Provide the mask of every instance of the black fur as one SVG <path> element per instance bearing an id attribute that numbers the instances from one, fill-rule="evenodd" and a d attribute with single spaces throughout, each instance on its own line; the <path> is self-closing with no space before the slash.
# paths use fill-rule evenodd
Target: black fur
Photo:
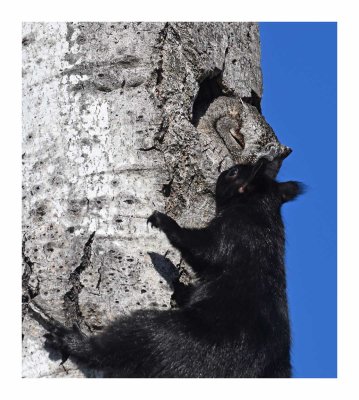
<path id="1" fill-rule="evenodd" d="M 76 327 L 69 329 L 57 326 L 46 335 L 46 347 L 60 350 L 65 358 L 68 354 L 78 363 L 103 370 L 106 376 L 119 377 L 291 377 L 290 348 L 290 331 L 288 315 L 284 261 L 284 230 L 280 210 L 282 204 L 295 198 L 301 191 L 301 186 L 296 182 L 279 183 L 265 176 L 265 162 L 261 161 L 253 167 L 237 165 L 219 175 L 216 190 L 217 211 L 215 218 L 203 229 L 182 229 L 173 219 L 162 213 L 156 211 L 149 217 L 148 222 L 165 233 L 172 245 L 179 250 L 198 276 L 198 282 L 188 287 L 182 299 L 180 309 L 163 311 L 145 310 L 134 312 L 129 316 L 120 318 L 98 335 L 87 337 Z"/>

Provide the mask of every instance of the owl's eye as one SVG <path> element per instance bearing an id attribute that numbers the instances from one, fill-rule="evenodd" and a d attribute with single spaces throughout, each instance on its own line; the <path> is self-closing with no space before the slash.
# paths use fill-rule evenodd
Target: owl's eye
<path id="1" fill-rule="evenodd" d="M 238 173 L 238 168 L 236 167 L 234 168 L 233 168 L 230 170 L 229 171 L 227 175 L 227 176 L 232 177 L 236 176 Z"/>

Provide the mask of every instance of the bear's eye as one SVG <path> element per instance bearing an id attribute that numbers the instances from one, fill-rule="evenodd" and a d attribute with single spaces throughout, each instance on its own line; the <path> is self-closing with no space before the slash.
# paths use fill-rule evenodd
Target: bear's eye
<path id="1" fill-rule="evenodd" d="M 228 172 L 228 176 L 232 177 L 236 175 L 237 175 L 238 171 L 238 168 L 237 167 L 232 169 Z"/>

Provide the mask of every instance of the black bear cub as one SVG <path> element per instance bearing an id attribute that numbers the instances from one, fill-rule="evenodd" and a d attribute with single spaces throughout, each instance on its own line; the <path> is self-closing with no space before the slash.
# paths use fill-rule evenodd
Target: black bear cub
<path id="1" fill-rule="evenodd" d="M 156 211 L 147 219 L 151 225 L 163 231 L 173 246 L 177 248 L 196 273 L 198 278 L 181 297 L 180 308 L 171 310 L 141 310 L 120 318 L 107 327 L 100 335 L 86 336 L 76 327 L 69 329 L 56 324 L 46 336 L 45 348 L 59 350 L 64 356 L 69 356 L 80 365 L 101 369 L 106 377 L 291 377 L 290 348 L 290 331 L 288 314 L 284 260 L 284 229 L 280 211 L 283 203 L 292 200 L 301 193 L 301 184 L 293 181 L 280 183 L 266 176 L 266 160 L 260 160 L 255 166 L 236 165 L 219 175 L 216 188 L 216 215 L 206 228 L 198 229 L 181 228 L 173 219 L 162 213 Z"/>

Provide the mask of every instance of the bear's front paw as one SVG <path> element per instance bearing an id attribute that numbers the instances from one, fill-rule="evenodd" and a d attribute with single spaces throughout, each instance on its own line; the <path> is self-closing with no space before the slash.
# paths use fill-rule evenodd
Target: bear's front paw
<path id="1" fill-rule="evenodd" d="M 156 211 L 154 211 L 151 216 L 147 219 L 147 224 L 150 224 L 152 228 L 153 227 L 160 229 L 162 228 L 164 220 L 168 217 L 166 215 L 160 212 Z"/>
<path id="2" fill-rule="evenodd" d="M 83 346 L 86 336 L 82 333 L 78 326 L 79 325 L 74 324 L 72 329 L 69 329 L 64 326 L 58 324 L 50 329 L 48 334 L 47 332 L 44 336 L 46 339 L 45 343 L 45 347 L 51 354 L 53 350 L 61 352 L 63 363 L 70 355 Z"/>

